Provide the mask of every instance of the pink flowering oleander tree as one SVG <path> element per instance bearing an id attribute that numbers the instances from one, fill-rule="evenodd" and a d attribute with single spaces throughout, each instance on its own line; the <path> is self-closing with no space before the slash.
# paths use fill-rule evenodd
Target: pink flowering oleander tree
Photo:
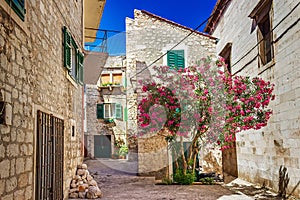
<path id="1" fill-rule="evenodd" d="M 226 68 L 224 59 L 220 58 L 215 62 L 209 57 L 198 62 L 196 66 L 181 69 L 171 68 L 166 66 L 160 67 L 154 67 L 155 74 L 152 79 L 141 81 L 142 87 L 142 91 L 146 93 L 146 97 L 142 99 L 138 106 L 138 114 L 139 134 L 143 135 L 151 133 L 163 134 L 173 150 L 179 157 L 182 162 L 175 161 L 176 169 L 182 169 L 185 175 L 190 168 L 194 172 L 196 164 L 196 159 L 200 146 L 200 140 L 219 145 L 221 150 L 233 147 L 238 132 L 251 129 L 259 129 L 266 126 L 272 112 L 268 107 L 270 101 L 274 99 L 273 91 L 274 85 L 259 78 L 252 78 L 240 76 L 233 76 L 221 70 Z M 191 145 L 187 149 L 186 154 L 183 143 L 185 137 L 191 141 Z"/>

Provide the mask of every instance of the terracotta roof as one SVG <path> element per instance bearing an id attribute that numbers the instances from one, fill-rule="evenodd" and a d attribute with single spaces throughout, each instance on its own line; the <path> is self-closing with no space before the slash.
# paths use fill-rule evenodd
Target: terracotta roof
<path id="1" fill-rule="evenodd" d="M 162 17 L 149 12 L 145 10 L 141 10 L 141 12 L 150 16 L 159 20 L 166 22 L 170 24 L 187 30 L 192 31 L 197 34 L 207 37 L 210 37 L 208 38 L 216 40 L 217 38 L 214 37 L 208 34 L 202 32 L 196 31 L 193 29 L 177 23 L 175 22 Z"/>
<path id="2" fill-rule="evenodd" d="M 231 2 L 231 0 L 218 0 L 212 12 L 211 16 L 212 16 L 208 21 L 205 28 L 204 27 L 204 32 L 211 34 L 213 33 L 216 27 L 217 26 L 220 19 L 225 12 L 226 9 Z"/>

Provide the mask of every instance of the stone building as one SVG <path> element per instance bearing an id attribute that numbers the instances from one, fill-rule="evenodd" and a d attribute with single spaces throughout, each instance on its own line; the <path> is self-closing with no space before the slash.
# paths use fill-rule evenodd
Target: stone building
<path id="1" fill-rule="evenodd" d="M 125 68 L 123 65 L 124 56 L 104 56 L 99 53 L 94 52 L 95 57 L 87 56 L 86 59 L 86 66 L 90 66 L 97 65 L 97 68 L 101 69 L 100 71 L 94 70 L 87 74 L 93 75 L 97 74 L 97 78 L 93 83 L 89 81 L 89 84 L 86 85 L 86 122 L 87 120 L 85 133 L 87 152 L 87 156 L 91 157 L 106 158 L 110 158 L 113 154 L 118 153 L 118 148 L 115 147 L 115 143 L 122 140 L 124 145 L 126 142 L 127 123 L 126 100 L 126 91 L 124 87 L 125 83 Z"/>
<path id="2" fill-rule="evenodd" d="M 138 159 L 139 170 L 139 174 L 146 175 L 154 175 L 158 178 L 162 178 L 171 173 L 172 168 L 168 167 L 172 165 L 172 160 L 169 154 L 167 144 L 163 138 L 156 138 L 159 136 L 152 136 L 149 138 L 142 138 L 136 139 L 137 133 L 137 107 L 141 86 L 138 81 L 150 77 L 154 72 L 150 66 L 164 66 L 172 64 L 168 58 L 171 54 L 175 55 L 175 65 L 179 67 L 184 67 L 193 65 L 199 60 L 204 57 L 215 55 L 216 42 L 216 38 L 206 34 L 196 31 L 179 44 L 180 41 L 194 30 L 148 12 L 146 11 L 134 10 L 134 19 L 126 18 L 126 65 L 127 89 L 128 127 L 128 136 L 130 149 L 129 158 Z M 176 45 L 178 45 L 170 51 L 169 50 Z"/>
<path id="3" fill-rule="evenodd" d="M 300 198 L 300 188 L 297 184 L 300 179 L 300 95 L 300 82 L 299 63 L 300 29 L 299 22 L 300 10 L 299 1 L 293 0 L 280 1 L 264 0 L 249 1 L 245 0 L 235 1 L 227 0 L 219 0 L 216 5 L 213 11 L 213 16 L 207 24 L 205 30 L 213 36 L 220 39 L 216 46 L 218 54 L 224 57 L 229 65 L 229 69 L 233 75 L 258 76 L 275 84 L 275 92 L 276 97 L 270 106 L 273 110 L 273 115 L 270 120 L 267 127 L 257 131 L 248 131 L 237 134 L 236 156 L 229 157 L 231 165 L 236 164 L 238 173 L 234 174 L 239 177 L 246 180 L 273 188 L 278 191 L 279 169 L 281 165 L 287 168 L 290 179 L 289 186 L 287 192 L 288 194 L 295 190 L 292 194 Z M 229 174 L 232 169 L 228 169 Z"/>
<path id="4" fill-rule="evenodd" d="M 19 199 L 67 199 L 70 182 L 78 164 L 82 164 L 83 143 L 83 41 L 84 36 L 83 27 L 83 0 L 59 1 L 40 1 L 26 0 L 12 1 L 0 0 L 0 101 L 0 199 L 4 200 Z M 92 12 L 88 12 L 94 17 L 101 15 L 105 1 L 89 1 L 86 5 L 93 2 L 96 9 Z M 93 17 L 90 22 L 96 26 L 100 24 L 98 20 L 93 22 Z M 84 19 L 89 20 L 89 14 Z"/>

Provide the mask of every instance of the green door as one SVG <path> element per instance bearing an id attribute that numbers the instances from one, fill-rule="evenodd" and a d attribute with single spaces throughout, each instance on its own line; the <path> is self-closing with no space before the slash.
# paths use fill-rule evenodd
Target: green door
<path id="1" fill-rule="evenodd" d="M 94 154 L 96 158 L 110 158 L 111 156 L 111 136 L 109 135 L 95 135 L 94 138 Z"/>

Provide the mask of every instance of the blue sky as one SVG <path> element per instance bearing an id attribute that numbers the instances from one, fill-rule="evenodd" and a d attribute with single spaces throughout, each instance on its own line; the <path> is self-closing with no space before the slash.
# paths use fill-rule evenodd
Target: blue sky
<path id="1" fill-rule="evenodd" d="M 108 29 L 121 31 L 125 31 L 125 18 L 128 17 L 133 18 L 134 9 L 146 10 L 152 13 L 173 21 L 180 24 L 187 26 L 191 28 L 195 28 L 210 15 L 213 8 L 217 0 L 186 0 L 182 1 L 166 0 L 107 0 L 104 9 L 104 11 L 100 25 L 100 29 Z M 202 31 L 205 25 L 198 30 Z"/>
<path id="2" fill-rule="evenodd" d="M 115 35 L 111 33 L 108 34 L 107 47 L 110 55 L 124 55 L 126 46 L 125 41 L 125 17 L 133 18 L 134 13 L 134 9 L 145 10 L 157 15 L 193 29 L 197 27 L 201 23 L 209 17 L 217 0 L 189 0 L 181 1 L 181 3 L 169 0 L 106 0 L 106 3 L 100 24 L 100 29 L 121 31 L 121 33 Z M 100 46 L 101 40 L 96 40 L 92 45 Z M 99 47 L 93 48 L 91 49 L 87 47 L 88 50 L 97 51 L 99 50 Z M 103 37 L 103 32 L 98 32 L 97 37 Z M 205 28 L 205 24 L 197 30 L 201 31 Z M 89 43 L 86 43 L 87 46 Z"/>

